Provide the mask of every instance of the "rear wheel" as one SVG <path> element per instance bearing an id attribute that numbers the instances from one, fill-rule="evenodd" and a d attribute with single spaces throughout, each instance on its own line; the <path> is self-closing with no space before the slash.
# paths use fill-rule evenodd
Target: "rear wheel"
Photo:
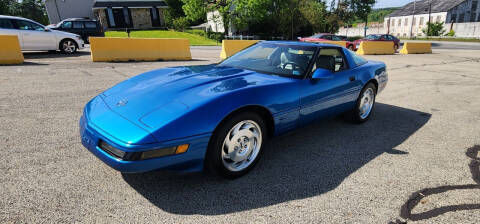
<path id="1" fill-rule="evenodd" d="M 206 156 L 206 165 L 216 173 L 226 178 L 233 179 L 242 176 L 251 170 L 259 160 L 261 156 L 263 147 L 267 133 L 265 123 L 262 117 L 255 113 L 249 112 L 244 112 L 234 116 L 219 126 L 212 137 Z"/>
<path id="2" fill-rule="evenodd" d="M 351 118 L 353 122 L 357 123 L 361 123 L 365 122 L 370 118 L 374 108 L 376 97 L 377 90 L 375 85 L 372 83 L 368 83 L 361 92 L 358 99 L 355 107 L 351 112 Z"/>
<path id="3" fill-rule="evenodd" d="M 72 54 L 76 52 L 78 48 L 76 42 L 70 39 L 65 39 L 60 42 L 60 49 L 62 53 L 67 54 Z"/>

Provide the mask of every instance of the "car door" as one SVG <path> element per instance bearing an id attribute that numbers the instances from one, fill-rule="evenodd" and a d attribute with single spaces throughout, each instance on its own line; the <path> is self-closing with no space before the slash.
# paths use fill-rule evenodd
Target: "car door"
<path id="1" fill-rule="evenodd" d="M 23 20 L 15 20 L 17 30 L 18 30 L 19 34 L 22 38 L 22 50 L 56 50 L 57 48 L 56 43 L 56 39 L 54 33 L 47 30 L 41 25 L 29 21 Z"/>
<path id="2" fill-rule="evenodd" d="M 300 125 L 305 125 L 316 119 L 333 114 L 342 112 L 348 109 L 353 108 L 361 83 L 350 69 L 342 48 L 329 47 L 320 49 L 312 70 L 311 74 L 318 68 L 327 69 L 333 72 L 332 78 L 328 79 L 322 79 L 316 80 L 309 78 L 304 79 L 300 84 Z"/>

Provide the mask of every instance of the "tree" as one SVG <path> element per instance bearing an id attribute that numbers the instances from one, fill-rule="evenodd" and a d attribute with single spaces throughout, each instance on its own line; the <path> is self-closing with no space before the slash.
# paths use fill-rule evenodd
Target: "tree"
<path id="1" fill-rule="evenodd" d="M 446 31 L 444 29 L 444 23 L 442 22 L 434 22 L 436 23 L 427 22 L 427 28 L 425 28 L 421 31 L 428 36 L 440 36 L 444 35 Z"/>
<path id="2" fill-rule="evenodd" d="M 364 33 L 365 37 L 366 35 L 367 30 L 366 29 L 368 25 L 368 17 L 369 13 L 371 13 L 373 5 L 376 3 L 376 0 L 349 0 L 349 5 L 354 15 L 361 19 L 363 19 L 365 23 L 365 29 Z"/>
<path id="3" fill-rule="evenodd" d="M 15 0 L 0 0 L 0 15 L 19 15 L 19 3 Z"/>
<path id="4" fill-rule="evenodd" d="M 166 0 L 166 2 L 169 7 L 165 10 L 165 15 L 164 13 L 166 25 L 170 27 L 174 25 L 173 24 L 174 20 L 178 18 L 185 17 L 185 16 L 184 12 L 182 8 L 183 4 L 182 0 Z"/>
<path id="5" fill-rule="evenodd" d="M 45 4 L 43 0 L 23 0 L 12 10 L 14 10 L 13 15 L 17 15 L 26 18 L 33 20 L 45 25 L 49 23 L 45 8 Z"/>

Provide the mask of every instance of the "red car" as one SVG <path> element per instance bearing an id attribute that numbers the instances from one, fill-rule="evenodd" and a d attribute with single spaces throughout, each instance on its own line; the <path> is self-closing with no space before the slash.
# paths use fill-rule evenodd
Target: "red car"
<path id="1" fill-rule="evenodd" d="M 332 41 L 347 41 L 346 47 L 351 50 L 356 50 L 355 46 L 357 46 L 352 42 L 348 41 L 344 38 L 343 37 L 332 34 L 327 33 L 324 33 L 315 35 L 309 37 L 301 38 L 298 40 L 305 42 L 313 42 Z"/>
<path id="2" fill-rule="evenodd" d="M 367 35 L 365 38 L 354 41 L 355 47 L 357 50 L 360 46 L 360 43 L 363 41 L 390 41 L 394 42 L 394 46 L 395 52 L 399 49 L 400 44 L 400 40 L 397 38 L 391 35 L 385 34 L 370 34 L 372 35 Z"/>

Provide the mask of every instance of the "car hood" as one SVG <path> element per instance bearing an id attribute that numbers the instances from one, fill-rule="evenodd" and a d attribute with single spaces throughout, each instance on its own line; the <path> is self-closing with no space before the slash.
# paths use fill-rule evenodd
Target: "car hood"
<path id="1" fill-rule="evenodd" d="M 181 115 L 221 95 L 255 86 L 264 85 L 275 83 L 274 79 L 281 80 L 282 78 L 274 76 L 262 74 L 249 70 L 211 65 L 201 66 L 178 67 L 155 70 L 142 74 L 120 83 L 100 95 L 104 101 L 113 111 L 132 122 L 151 130 L 155 130 Z M 162 117 L 161 122 L 157 117 Z"/>
<path id="2" fill-rule="evenodd" d="M 51 32 L 55 33 L 58 36 L 68 37 L 73 38 L 77 38 L 79 35 L 71 33 L 66 32 L 53 29 L 51 29 Z"/>

